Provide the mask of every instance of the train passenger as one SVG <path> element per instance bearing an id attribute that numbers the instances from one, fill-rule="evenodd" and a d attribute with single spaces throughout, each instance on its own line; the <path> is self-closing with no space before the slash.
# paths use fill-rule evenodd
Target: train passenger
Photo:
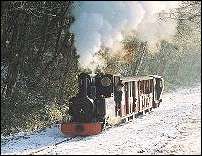
<path id="1" fill-rule="evenodd" d="M 162 94 L 163 86 L 161 78 L 160 80 L 159 78 L 157 82 L 156 83 L 156 87 L 155 85 L 156 88 L 157 100 L 161 99 L 160 98 L 161 92 Z"/>
<path id="2" fill-rule="evenodd" d="M 114 97 L 116 98 L 114 98 L 116 106 L 115 107 L 115 111 L 116 115 L 115 113 L 116 116 L 121 116 L 122 115 L 121 112 L 121 106 L 122 96 L 123 92 L 122 91 L 122 87 L 124 86 L 120 81 L 117 85 L 116 89 L 114 93 Z"/>

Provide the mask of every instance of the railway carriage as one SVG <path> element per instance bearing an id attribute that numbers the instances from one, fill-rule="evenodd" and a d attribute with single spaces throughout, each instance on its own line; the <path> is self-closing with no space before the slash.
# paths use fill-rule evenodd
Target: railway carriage
<path id="1" fill-rule="evenodd" d="M 157 108 L 162 100 L 161 96 L 163 89 L 163 77 L 156 75 L 145 76 L 125 77 L 121 77 L 116 75 L 106 74 L 102 74 L 90 75 L 82 72 L 79 76 L 79 90 L 78 94 L 74 97 L 70 99 L 69 114 L 72 118 L 68 121 L 63 121 L 61 124 L 61 131 L 64 135 L 71 136 L 81 135 L 82 136 L 94 135 L 100 133 L 107 126 L 113 124 L 117 124 L 128 121 L 134 118 L 140 114 L 145 113 L 149 111 L 153 108 Z"/>

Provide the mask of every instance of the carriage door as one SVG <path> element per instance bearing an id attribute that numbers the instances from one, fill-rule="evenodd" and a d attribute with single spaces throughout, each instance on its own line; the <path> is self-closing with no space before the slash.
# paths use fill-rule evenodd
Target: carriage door
<path id="1" fill-rule="evenodd" d="M 132 113 L 133 109 L 132 111 L 133 105 L 133 82 L 129 82 L 129 113 Z"/>
<path id="2" fill-rule="evenodd" d="M 137 106 L 137 110 L 136 108 L 137 112 L 140 112 L 140 106 L 141 108 L 140 104 L 141 106 L 140 97 L 140 88 L 141 82 L 140 79 L 137 83 L 138 89 L 137 93 L 138 92 Z"/>
<path id="3" fill-rule="evenodd" d="M 129 84 L 130 83 L 126 82 L 124 87 L 125 89 L 125 106 L 126 108 L 125 107 L 126 112 L 126 116 L 129 112 Z"/>
<path id="4" fill-rule="evenodd" d="M 138 82 L 137 81 L 133 81 L 133 112 L 138 112 Z"/>
<path id="5" fill-rule="evenodd" d="M 139 100 L 138 98 L 139 102 L 139 112 L 142 112 L 144 105 L 144 80 L 140 81 L 139 82 Z"/>

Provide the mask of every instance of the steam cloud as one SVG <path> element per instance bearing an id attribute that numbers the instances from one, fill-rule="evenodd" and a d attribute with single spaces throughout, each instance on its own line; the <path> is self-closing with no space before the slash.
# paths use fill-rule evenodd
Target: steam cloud
<path id="1" fill-rule="evenodd" d="M 179 2 L 171 1 L 130 1 L 126 2 L 118 1 L 83 1 L 79 3 L 79 7 L 76 7 L 73 11 L 76 20 L 72 27 L 71 26 L 71 30 L 75 35 L 75 42 L 77 50 L 81 57 L 80 60 L 81 65 L 91 67 L 89 64 L 93 60 L 98 63 L 100 61 L 92 55 L 99 50 L 101 45 L 106 45 L 104 46 L 110 47 L 116 51 L 121 48 L 120 42 L 123 38 L 123 33 L 130 32 L 131 30 L 135 30 L 141 40 L 146 41 L 151 44 L 156 42 L 162 39 L 169 39 L 175 34 L 176 30 L 176 23 L 169 21 L 160 21 L 156 18 L 158 13 L 162 11 L 166 11 L 169 9 L 177 7 L 179 4 Z"/>

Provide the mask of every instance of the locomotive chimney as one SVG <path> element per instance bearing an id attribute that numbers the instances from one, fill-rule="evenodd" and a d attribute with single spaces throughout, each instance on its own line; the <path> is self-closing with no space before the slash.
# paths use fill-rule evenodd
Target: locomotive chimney
<path id="1" fill-rule="evenodd" d="M 88 87 L 90 83 L 90 76 L 89 75 L 85 73 L 81 73 L 79 76 L 79 95 L 82 96 L 86 97 L 88 94 Z"/>

